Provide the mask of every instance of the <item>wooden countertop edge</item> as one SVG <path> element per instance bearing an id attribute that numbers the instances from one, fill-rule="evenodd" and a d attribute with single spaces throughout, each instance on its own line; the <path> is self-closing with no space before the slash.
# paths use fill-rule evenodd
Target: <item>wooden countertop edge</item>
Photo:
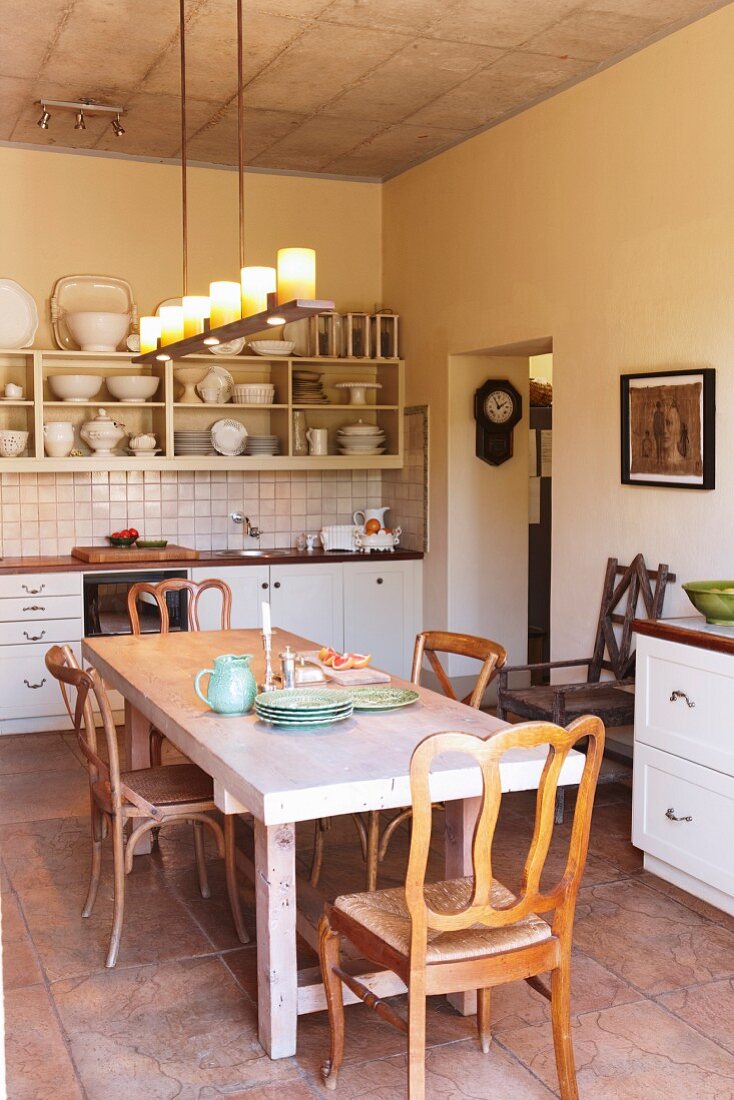
<path id="1" fill-rule="evenodd" d="M 687 645 L 711 651 L 734 655 L 734 638 L 729 638 L 722 635 L 717 635 L 694 629 L 685 628 L 668 623 L 664 620 L 634 620 L 632 626 L 634 631 L 639 634 Z"/>
<path id="2" fill-rule="evenodd" d="M 210 565 L 225 566 L 248 566 L 268 564 L 313 564 L 329 562 L 386 562 L 424 559 L 424 552 L 403 550 L 380 554 L 368 554 L 341 552 L 299 552 L 295 550 L 289 555 L 278 554 L 272 556 L 264 549 L 262 556 L 244 558 L 234 555 L 230 557 L 203 550 L 199 558 L 178 560 L 95 563 L 85 562 L 69 556 L 51 556 L 17 557 L 0 559 L 0 576 L 33 573 L 82 572 L 146 570 L 197 568 Z"/>

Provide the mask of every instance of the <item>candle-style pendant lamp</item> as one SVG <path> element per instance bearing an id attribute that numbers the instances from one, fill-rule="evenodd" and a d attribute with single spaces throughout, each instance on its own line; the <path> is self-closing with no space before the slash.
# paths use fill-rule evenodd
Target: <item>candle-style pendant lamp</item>
<path id="1" fill-rule="evenodd" d="M 236 0 L 237 36 L 238 187 L 240 282 L 218 280 L 211 283 L 209 296 L 188 295 L 188 230 L 185 32 L 185 0 L 179 0 L 181 85 L 181 161 L 183 294 L 181 307 L 167 307 L 166 318 L 141 318 L 141 354 L 132 359 L 136 364 L 181 359 L 218 344 L 253 335 L 271 325 L 278 325 L 334 309 L 334 301 L 315 299 L 316 256 L 311 248 L 283 248 L 278 251 L 277 268 L 245 266 L 244 243 L 244 113 L 243 44 L 243 0 Z"/>

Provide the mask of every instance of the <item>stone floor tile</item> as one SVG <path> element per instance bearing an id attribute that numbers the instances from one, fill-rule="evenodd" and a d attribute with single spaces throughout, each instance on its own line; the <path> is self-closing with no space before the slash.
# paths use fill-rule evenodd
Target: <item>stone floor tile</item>
<path id="1" fill-rule="evenodd" d="M 0 853 L 13 889 L 22 894 L 25 890 L 53 886 L 61 887 L 73 883 L 88 883 L 91 848 L 89 813 L 82 817 L 36 821 L 0 826 Z"/>
<path id="2" fill-rule="evenodd" d="M 89 810 L 89 786 L 84 770 L 75 766 L 73 770 L 43 773 L 45 778 L 41 779 L 38 774 L 31 772 L 0 776 L 0 825 L 11 823 L 80 816 Z"/>
<path id="3" fill-rule="evenodd" d="M 611 884 L 581 889 L 579 894 L 573 940 L 576 946 L 621 976 L 632 985 L 650 995 L 660 994 L 680 987 L 734 975 L 734 933 L 702 917 L 674 899 L 647 887 L 634 878 Z"/>
<path id="4" fill-rule="evenodd" d="M 306 1079 L 296 1079 L 288 1081 L 286 1085 L 279 1083 L 255 1087 L 244 1091 L 230 1092 L 225 1093 L 226 1100 L 311 1100 L 322 1095 L 323 1090 L 314 1084 L 310 1085 Z"/>
<path id="5" fill-rule="evenodd" d="M 644 871 L 639 876 L 639 881 L 667 896 L 672 898 L 706 918 L 734 930 L 734 916 L 716 907 L 650 872 Z"/>
<path id="6" fill-rule="evenodd" d="M 65 889 L 52 887 L 29 890 L 22 895 L 22 905 L 30 931 L 48 979 L 53 981 L 103 970 L 108 948 L 112 917 L 112 887 L 111 876 L 102 879 L 92 917 L 82 918 L 81 910 L 86 894 L 86 887 L 73 884 Z M 215 948 L 182 904 L 161 880 L 161 876 L 136 875 L 135 869 L 127 878 L 125 916 L 118 963 L 120 968 L 178 958 L 211 954 Z"/>
<path id="7" fill-rule="evenodd" d="M 723 980 L 685 989 L 677 990 L 659 997 L 657 1001 L 674 1014 L 734 1054 L 734 980 Z"/>
<path id="8" fill-rule="evenodd" d="M 211 896 L 208 900 L 201 897 L 195 865 L 166 872 L 164 878 L 166 885 L 173 891 L 196 921 L 204 930 L 217 950 L 227 950 L 240 947 L 241 943 L 235 931 L 227 890 L 223 859 L 209 859 L 207 865 Z M 255 900 L 253 888 L 240 876 L 240 893 L 242 912 L 245 925 L 253 941 L 255 937 Z"/>
<path id="9" fill-rule="evenodd" d="M 572 1029 L 580 1098 L 584 1100 L 644 1100 L 663 1097 L 667 1100 L 721 1100 L 734 1095 L 734 1057 L 658 1005 L 647 1000 L 576 1017 Z M 551 1088 L 557 1090 L 557 1077 L 550 1026 L 539 1025 L 503 1034 L 501 1042 Z"/>
<path id="10" fill-rule="evenodd" d="M 2 896 L 2 943 L 3 947 L 2 968 L 3 985 L 6 990 L 39 984 L 44 981 L 34 947 L 26 926 L 16 895 L 8 893 Z"/>
<path id="11" fill-rule="evenodd" d="M 59 733 L 40 733 L 30 736 L 24 735 L 0 737 L 0 776 L 21 773 L 32 773 L 39 776 L 48 772 L 75 771 L 79 770 L 79 761 Z M 44 784 L 47 780 L 39 779 L 39 783 Z"/>
<path id="12" fill-rule="evenodd" d="M 74 1061 L 87 1094 L 93 1100 L 131 1100 L 132 1096 L 153 1100 L 199 1100 L 203 1097 L 228 1096 L 252 1086 L 281 1082 L 281 1096 L 289 1096 L 289 1082 L 302 1078 L 294 1059 L 270 1060 L 257 1040 L 256 1010 L 217 957 L 204 959 L 175 961 L 148 966 L 108 971 L 85 978 L 54 983 L 52 993 L 64 1027 L 69 1036 Z"/>
<path id="13" fill-rule="evenodd" d="M 8 1097 L 18 1100 L 82 1100 L 82 1093 L 53 1008 L 46 989 L 42 986 L 5 991 L 6 1065 Z"/>

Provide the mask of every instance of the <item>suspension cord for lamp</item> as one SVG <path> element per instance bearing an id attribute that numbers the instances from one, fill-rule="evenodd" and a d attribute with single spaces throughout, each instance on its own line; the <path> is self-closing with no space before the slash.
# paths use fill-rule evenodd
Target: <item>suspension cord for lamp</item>
<path id="1" fill-rule="evenodd" d="M 238 79 L 237 94 L 238 140 L 238 191 L 239 213 L 239 248 L 240 268 L 245 267 L 244 212 L 244 147 L 245 143 L 244 126 L 243 30 L 243 5 L 242 0 L 237 0 L 237 75 Z"/>
<path id="2" fill-rule="evenodd" d="M 180 34 L 180 83 L 181 105 L 181 190 L 182 212 L 182 279 L 183 295 L 188 295 L 188 217 L 187 194 L 187 133 L 186 110 L 186 58 L 185 35 L 185 0 L 179 0 Z"/>

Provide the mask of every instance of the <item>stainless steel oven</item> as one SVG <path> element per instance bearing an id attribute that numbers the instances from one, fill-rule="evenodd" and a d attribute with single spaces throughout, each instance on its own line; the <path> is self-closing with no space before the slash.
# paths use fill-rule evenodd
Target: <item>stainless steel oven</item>
<path id="1" fill-rule="evenodd" d="M 83 584 L 84 631 L 86 637 L 130 634 L 131 630 L 127 609 L 128 590 L 135 584 L 143 581 L 153 584 L 172 578 L 187 578 L 187 570 L 130 571 L 84 573 Z M 188 594 L 185 590 L 180 592 L 170 592 L 166 594 L 171 631 L 184 631 L 188 629 Z M 140 601 L 139 610 L 142 632 L 157 633 L 160 629 L 160 613 L 151 596 Z"/>

